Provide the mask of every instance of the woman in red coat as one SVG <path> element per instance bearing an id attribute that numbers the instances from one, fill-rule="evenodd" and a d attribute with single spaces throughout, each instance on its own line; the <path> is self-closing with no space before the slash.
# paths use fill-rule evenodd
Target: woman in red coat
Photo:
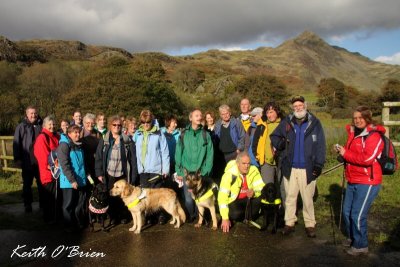
<path id="1" fill-rule="evenodd" d="M 51 222 L 55 220 L 56 210 L 56 196 L 57 188 L 55 179 L 53 178 L 48 166 L 48 158 L 50 151 L 57 148 L 60 137 L 56 131 L 56 126 L 54 118 L 48 115 L 43 121 L 43 127 L 42 131 L 37 138 L 34 145 L 34 154 L 37 160 L 39 168 L 40 180 L 43 187 L 42 193 L 43 195 L 43 217 L 45 222 Z"/>
<path id="2" fill-rule="evenodd" d="M 344 222 L 348 238 L 344 244 L 351 247 L 345 251 L 352 256 L 368 253 L 368 243 L 367 218 L 369 210 L 380 189 L 382 180 L 382 171 L 377 159 L 381 154 L 384 146 L 381 134 L 385 133 L 384 127 L 373 124 L 372 113 L 367 107 L 359 106 L 353 114 L 353 120 L 351 125 L 346 126 L 348 137 L 345 147 L 338 146 L 337 150 L 343 159 L 345 164 L 345 174 L 347 181 L 347 185 L 343 209 Z"/>

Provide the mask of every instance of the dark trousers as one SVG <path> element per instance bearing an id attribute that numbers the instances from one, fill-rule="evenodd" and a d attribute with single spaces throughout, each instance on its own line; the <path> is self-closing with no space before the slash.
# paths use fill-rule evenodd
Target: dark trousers
<path id="1" fill-rule="evenodd" d="M 243 221 L 245 219 L 246 212 L 246 208 L 248 209 L 247 212 L 250 216 L 251 213 L 251 219 L 255 220 L 259 217 L 260 213 L 259 213 L 261 205 L 261 198 L 259 197 L 257 198 L 251 198 L 249 205 L 248 204 L 248 198 L 241 199 L 237 199 L 233 202 L 228 205 L 229 209 L 229 216 L 230 220 L 237 221 Z"/>
<path id="2" fill-rule="evenodd" d="M 141 173 L 140 175 L 139 173 L 140 181 L 140 186 L 143 188 L 159 188 L 164 187 L 163 184 L 163 179 L 162 175 L 155 173 Z M 158 176 L 159 177 L 151 181 L 148 180 L 151 179 Z"/>
<path id="3" fill-rule="evenodd" d="M 62 199 L 61 193 L 57 186 L 56 180 L 53 180 L 52 182 L 44 184 L 42 188 L 43 204 L 43 218 L 45 222 L 56 221 L 57 219 L 57 214 L 62 206 L 58 204 L 61 203 L 58 199 Z"/>
<path id="4" fill-rule="evenodd" d="M 110 196 L 109 203 L 109 210 L 108 210 L 110 217 L 111 221 L 118 222 L 123 219 L 128 220 L 132 219 L 131 218 L 131 214 L 120 197 L 116 197 Z M 107 175 L 107 182 L 108 190 L 112 189 L 115 182 L 122 179 L 126 179 L 124 176 L 120 177 L 115 177 Z"/>
<path id="5" fill-rule="evenodd" d="M 37 165 L 33 165 L 32 168 L 28 169 L 24 168 L 22 170 L 22 176 L 23 184 L 22 195 L 25 207 L 31 205 L 33 201 L 32 186 L 34 178 L 36 179 L 37 186 L 39 195 L 39 206 L 42 207 L 43 205 L 42 194 L 43 196 L 42 189 L 42 185 L 40 181 L 40 179 L 39 170 Z"/>
<path id="6" fill-rule="evenodd" d="M 165 187 L 164 184 L 164 180 L 162 176 L 162 175 L 155 173 L 141 173 L 140 175 L 139 173 L 140 181 L 140 186 L 143 188 L 160 188 Z M 150 220 L 155 220 L 160 216 L 165 217 L 166 215 L 164 211 L 162 209 L 162 211 L 154 213 L 154 214 L 150 216 Z M 157 177 L 157 176 L 159 177 L 151 181 L 148 181 L 151 179 Z"/>
<path id="7" fill-rule="evenodd" d="M 86 191 L 85 187 L 81 187 L 77 189 L 63 188 L 62 187 L 63 203 L 62 207 L 63 209 L 64 222 L 67 227 L 72 227 L 74 226 L 81 227 L 85 226 L 87 217 L 85 213 Z"/>
<path id="8" fill-rule="evenodd" d="M 237 152 L 235 150 L 234 152 L 224 153 L 225 166 L 230 160 L 235 160 L 237 156 Z"/>

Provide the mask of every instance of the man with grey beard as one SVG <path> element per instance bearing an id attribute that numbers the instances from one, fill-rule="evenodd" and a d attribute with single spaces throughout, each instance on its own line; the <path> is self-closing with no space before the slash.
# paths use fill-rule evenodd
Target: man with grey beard
<path id="1" fill-rule="evenodd" d="M 325 162 L 325 155 L 326 149 L 324 132 L 320 121 L 311 113 L 307 109 L 307 104 L 303 96 L 294 96 L 291 101 L 293 113 L 287 116 L 278 126 L 270 136 L 272 145 L 276 153 L 280 155 L 280 163 L 285 191 L 284 206 L 285 204 L 285 226 L 281 234 L 288 235 L 294 231 L 297 219 L 296 214 L 297 197 L 299 192 L 301 196 L 303 204 L 303 215 L 306 235 L 311 238 L 316 238 L 315 227 L 316 224 L 314 212 L 313 198 L 316 186 L 316 180 L 321 173 L 323 167 Z"/>

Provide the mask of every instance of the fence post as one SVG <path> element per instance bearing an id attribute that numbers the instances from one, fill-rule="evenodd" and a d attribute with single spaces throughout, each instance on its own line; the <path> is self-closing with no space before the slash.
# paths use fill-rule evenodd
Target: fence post
<path id="1" fill-rule="evenodd" d="M 3 139 L 1 139 L 2 155 L 3 156 L 5 157 L 6 156 L 6 151 L 5 140 Z M 3 166 L 6 170 L 8 168 L 7 159 L 5 158 L 3 160 Z"/>
<path id="2" fill-rule="evenodd" d="M 390 108 L 385 106 L 384 108 L 383 106 L 382 113 L 382 121 L 389 121 L 390 109 Z M 390 136 L 389 130 L 390 128 L 386 126 L 383 127 L 387 130 L 386 131 L 385 135 L 389 138 Z"/>

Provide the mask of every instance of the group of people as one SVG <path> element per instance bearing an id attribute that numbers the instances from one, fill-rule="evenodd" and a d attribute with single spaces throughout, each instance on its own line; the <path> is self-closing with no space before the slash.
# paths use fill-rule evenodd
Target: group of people
<path id="1" fill-rule="evenodd" d="M 137 120 L 133 117 L 111 116 L 106 120 L 104 114 L 86 114 L 83 118 L 79 111 L 74 112 L 72 121 L 62 120 L 58 131 L 53 117 L 47 116 L 42 122 L 35 107 L 27 107 L 25 120 L 17 126 L 14 137 L 14 160 L 22 170 L 24 203 L 26 212 L 32 212 L 32 183 L 36 177 L 39 193 L 39 199 L 45 222 L 52 222 L 61 210 L 66 229 L 84 228 L 87 224 L 87 201 L 93 184 L 104 183 L 110 190 L 116 180 L 125 179 L 131 184 L 147 188 L 171 187 L 175 189 L 183 205 L 189 221 L 194 221 L 198 214 L 195 203 L 185 182 L 185 172 L 199 172 L 202 177 L 211 177 L 219 186 L 218 199 L 219 211 L 222 218 L 221 229 L 228 233 L 232 222 L 244 220 L 249 198 L 253 219 L 259 215 L 261 190 L 267 183 L 274 183 L 282 199 L 285 225 L 281 234 L 288 235 L 294 232 L 297 219 L 297 200 L 299 192 L 303 203 L 303 215 L 306 235 L 311 238 L 316 237 L 316 224 L 313 198 L 316 187 L 316 179 L 320 176 L 325 163 L 326 143 L 323 128 L 320 121 L 307 108 L 307 103 L 302 95 L 291 98 L 292 113 L 284 117 L 281 108 L 274 102 L 269 102 L 263 107 L 252 108 L 249 99 L 242 99 L 240 103 L 241 114 L 235 119 L 228 105 L 220 105 L 219 110 L 219 120 L 212 111 L 204 113 L 199 109 L 192 110 L 189 115 L 189 123 L 181 130 L 177 130 L 178 120 L 174 115 L 166 116 L 163 128 L 150 110 L 143 110 Z M 347 186 L 343 212 L 348 238 L 345 243 L 350 247 L 347 252 L 352 255 L 368 253 L 367 224 L 368 211 L 380 188 L 382 172 L 376 160 L 383 148 L 379 132 L 384 133 L 384 128 L 374 124 L 370 109 L 360 106 L 354 112 L 352 122 L 347 128 L 348 140 L 345 146 L 336 146 L 337 151 L 345 163 Z M 130 219 L 130 214 L 120 199 L 111 197 L 109 213 L 114 223 L 127 223 Z M 48 167 L 48 155 L 55 150 L 58 156 L 61 173 L 58 187 Z M 147 218 L 149 223 L 166 223 L 166 214 L 162 212 Z M 62 203 L 57 207 L 57 195 L 62 197 Z"/>

